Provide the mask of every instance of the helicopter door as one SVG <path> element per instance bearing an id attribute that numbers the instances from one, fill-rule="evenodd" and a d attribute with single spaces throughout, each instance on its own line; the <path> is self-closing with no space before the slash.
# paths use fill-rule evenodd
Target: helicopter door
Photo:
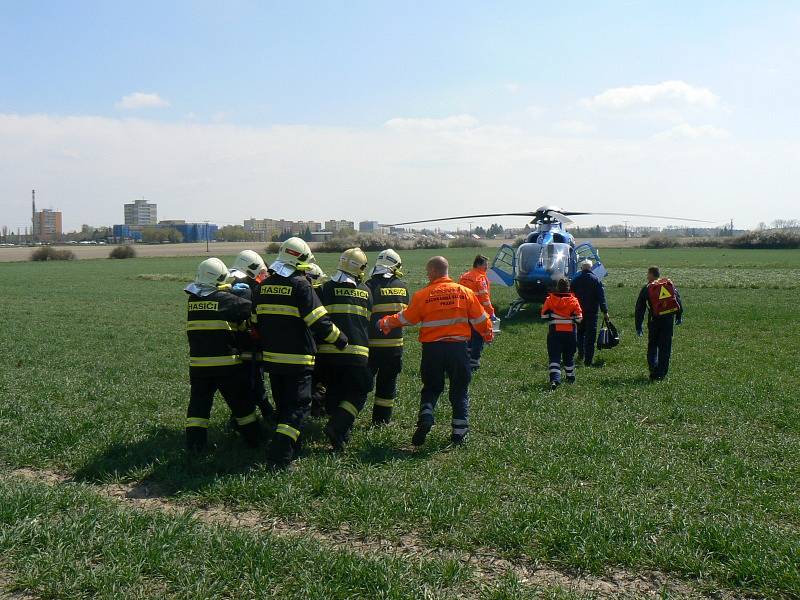
<path id="1" fill-rule="evenodd" d="M 516 262 L 514 250 L 509 244 L 503 244 L 498 251 L 492 262 L 490 267 L 487 272 L 488 279 L 493 283 L 509 287 L 514 286 L 514 278 L 516 270 Z"/>
<path id="2" fill-rule="evenodd" d="M 592 272 L 600 279 L 604 278 L 607 274 L 607 270 L 600 259 L 598 250 L 589 242 L 585 242 L 575 247 L 575 251 L 578 265 L 585 259 L 590 259 L 593 263 Z"/>

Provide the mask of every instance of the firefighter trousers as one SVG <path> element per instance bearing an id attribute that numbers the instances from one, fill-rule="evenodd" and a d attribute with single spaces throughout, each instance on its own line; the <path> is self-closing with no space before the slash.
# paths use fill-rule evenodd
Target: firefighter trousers
<path id="1" fill-rule="evenodd" d="M 374 424 L 381 424 L 390 422 L 393 410 L 397 397 L 397 379 L 402 370 L 402 354 L 397 352 L 387 353 L 381 353 L 382 349 L 370 349 L 369 366 L 375 385 L 375 391 L 372 418 Z"/>
<path id="2" fill-rule="evenodd" d="M 648 339 L 647 360 L 651 378 L 658 379 L 666 377 L 669 367 L 674 329 L 674 315 L 668 315 L 652 318 L 648 324 Z"/>
<path id="3" fill-rule="evenodd" d="M 267 450 L 267 461 L 275 465 L 285 466 L 292 460 L 299 446 L 304 421 L 308 415 L 311 403 L 311 369 L 285 371 L 269 371 L 270 387 L 275 404 L 276 419 L 277 423 L 274 435 Z"/>
<path id="4" fill-rule="evenodd" d="M 441 341 L 423 343 L 420 372 L 423 385 L 421 392 L 421 404 L 418 419 L 418 424 L 431 426 L 434 422 L 434 409 L 445 385 L 445 377 L 449 378 L 449 398 L 452 409 L 452 433 L 464 436 L 468 428 L 469 399 L 468 388 L 472 375 L 470 364 L 469 348 L 467 342 L 449 342 Z"/>
<path id="5" fill-rule="evenodd" d="M 574 359 L 577 343 L 575 331 L 565 332 L 551 331 L 547 335 L 547 346 L 549 361 L 548 369 L 550 382 L 560 383 L 561 379 L 561 366 L 563 365 L 567 380 L 571 382 L 575 380 L 575 368 Z"/>
<path id="6" fill-rule="evenodd" d="M 254 403 L 248 389 L 246 373 L 242 364 L 242 368 L 231 371 L 224 375 L 217 375 L 190 376 L 190 402 L 187 410 L 186 431 L 186 441 L 188 449 L 196 451 L 204 449 L 207 443 L 207 431 L 215 393 L 219 391 L 237 422 L 238 430 L 248 445 L 253 446 L 257 445 L 259 440 L 259 427 Z"/>
<path id="7" fill-rule="evenodd" d="M 597 336 L 597 327 L 598 313 L 584 313 L 582 321 L 577 324 L 577 350 L 579 359 L 583 359 L 585 365 L 590 366 L 593 361 L 596 346 Z"/>

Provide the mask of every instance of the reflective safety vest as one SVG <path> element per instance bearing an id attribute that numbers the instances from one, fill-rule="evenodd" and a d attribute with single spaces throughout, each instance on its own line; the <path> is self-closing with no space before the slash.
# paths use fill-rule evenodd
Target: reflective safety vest
<path id="1" fill-rule="evenodd" d="M 477 268 L 473 268 L 460 276 L 459 284 L 471 289 L 476 295 L 479 301 L 489 316 L 493 317 L 495 312 L 491 302 L 490 291 L 490 284 L 485 272 Z"/>
<path id="2" fill-rule="evenodd" d="M 680 305 L 678 301 L 675 287 L 672 281 L 667 278 L 660 278 L 648 284 L 647 288 L 648 298 L 652 314 L 657 317 L 670 314 L 677 313 L 680 309 Z"/>
<path id="3" fill-rule="evenodd" d="M 321 365 L 367 365 L 369 354 L 369 334 L 370 320 L 373 303 L 371 292 L 365 284 L 354 285 L 346 282 L 337 282 L 331 280 L 322 285 L 319 295 L 322 303 L 335 326 L 347 336 L 349 343 L 343 350 L 339 350 L 331 343 L 322 343 L 318 345 L 317 362 Z"/>
<path id="4" fill-rule="evenodd" d="M 334 325 L 306 277 L 300 271 L 296 271 L 287 278 L 274 272 L 258 286 L 253 305 L 253 320 L 258 333 L 262 359 L 267 370 L 278 372 L 292 372 L 313 368 L 317 347 L 314 337 L 328 343 L 334 343 L 340 336 L 340 330 Z"/>
<path id="5" fill-rule="evenodd" d="M 573 294 L 568 292 L 566 293 L 550 293 L 543 304 L 541 311 L 541 318 L 549 320 L 550 331 L 559 332 L 576 332 L 576 324 L 582 320 L 582 313 L 578 298 Z"/>
<path id="6" fill-rule="evenodd" d="M 491 321 L 472 290 L 458 284 L 448 277 L 443 277 L 433 281 L 427 286 L 414 294 L 408 307 L 395 315 L 390 316 L 388 322 L 391 327 L 410 326 L 420 324 L 419 340 L 424 343 L 442 341 L 465 341 L 471 338 L 472 327 L 489 342 L 493 337 Z"/>
<path id="7" fill-rule="evenodd" d="M 188 294 L 187 307 L 187 324 L 186 328 L 189 345 L 190 377 L 220 376 L 235 373 L 237 365 L 241 364 L 240 350 L 237 343 L 237 333 L 246 329 L 251 310 L 251 302 L 226 291 L 217 290 L 204 297 Z"/>
<path id="8" fill-rule="evenodd" d="M 373 355 L 377 354 L 385 356 L 401 354 L 404 342 L 403 331 L 400 327 L 392 330 L 388 335 L 384 335 L 377 327 L 377 323 L 382 317 L 396 313 L 405 309 L 409 302 L 409 293 L 405 282 L 393 275 L 389 278 L 380 273 L 369 279 L 366 284 L 371 290 L 373 301 L 369 332 L 369 343 L 370 351 Z"/>

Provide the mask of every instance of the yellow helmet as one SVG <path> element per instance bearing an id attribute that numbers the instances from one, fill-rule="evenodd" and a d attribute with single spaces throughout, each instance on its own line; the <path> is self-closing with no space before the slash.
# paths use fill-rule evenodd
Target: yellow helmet
<path id="1" fill-rule="evenodd" d="M 359 248 L 350 248 L 342 253 L 339 259 L 338 268 L 341 271 L 354 277 L 360 281 L 363 277 L 367 266 L 368 260 L 366 254 Z"/>
<path id="2" fill-rule="evenodd" d="M 255 280 L 258 276 L 267 271 L 267 267 L 259 254 L 252 250 L 245 250 L 240 252 L 233 264 L 231 271 L 240 271 Z M 236 273 L 231 273 L 235 275 Z"/>
<path id="3" fill-rule="evenodd" d="M 229 278 L 228 270 L 225 264 L 218 258 L 210 258 L 203 261 L 199 264 L 195 280 L 195 283 L 199 285 L 218 286 L 227 283 Z"/>
<path id="4" fill-rule="evenodd" d="M 282 243 L 278 252 L 277 260 L 297 268 L 305 267 L 309 263 L 315 260 L 310 248 L 306 242 L 298 237 L 291 237 Z"/>
<path id="5" fill-rule="evenodd" d="M 387 273 L 392 273 L 402 277 L 402 263 L 400 255 L 392 249 L 387 249 L 380 252 L 377 257 L 375 264 L 371 272 L 372 275 Z"/>

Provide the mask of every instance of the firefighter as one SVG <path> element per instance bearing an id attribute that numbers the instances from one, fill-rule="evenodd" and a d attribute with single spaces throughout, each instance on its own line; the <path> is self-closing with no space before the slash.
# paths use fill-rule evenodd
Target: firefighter
<path id="1" fill-rule="evenodd" d="M 322 416 L 325 412 L 324 404 L 326 395 L 326 390 L 324 385 L 320 380 L 320 375 L 318 371 L 318 367 L 315 363 L 315 368 L 312 377 L 312 402 L 310 412 L 311 416 L 316 418 Z M 315 292 L 319 298 L 323 284 L 330 279 L 318 264 L 312 262 L 305 273 Z"/>
<path id="2" fill-rule="evenodd" d="M 474 260 L 472 269 L 461 275 L 459 283 L 473 291 L 491 320 L 496 321 L 495 311 L 491 302 L 489 281 L 486 273 L 488 268 L 489 260 L 486 256 L 477 255 Z M 480 368 L 480 360 L 484 345 L 483 337 L 473 328 L 469 346 L 470 356 L 470 364 L 473 374 Z"/>
<path id="3" fill-rule="evenodd" d="M 675 325 L 682 325 L 683 307 L 679 292 L 670 279 L 661 277 L 659 268 L 655 266 L 650 266 L 647 272 L 648 284 L 643 287 L 638 297 L 635 309 L 635 323 L 637 334 L 640 338 L 643 334 L 643 324 L 645 312 L 648 311 L 648 339 L 647 358 L 650 381 L 662 381 L 667 375 L 671 355 L 672 339 Z"/>
<path id="4" fill-rule="evenodd" d="M 603 282 L 592 272 L 593 263 L 589 258 L 581 262 L 581 272 L 572 282 L 571 287 L 580 304 L 584 319 L 577 325 L 577 349 L 578 361 L 583 361 L 586 366 L 591 366 L 593 362 L 597 332 L 597 322 L 598 312 L 602 312 L 607 321 L 609 317 Z"/>
<path id="5" fill-rule="evenodd" d="M 268 399 L 264 382 L 263 366 L 256 348 L 256 342 L 249 327 L 245 327 L 238 335 L 242 361 L 247 367 L 248 385 L 252 398 L 265 420 L 274 421 L 274 410 Z M 236 294 L 251 300 L 255 297 L 258 285 L 267 277 L 267 267 L 259 254 L 252 250 L 244 250 L 238 255 L 229 271 L 230 275 L 233 279 L 232 291 Z M 233 419 L 231 425 L 235 426 Z"/>
<path id="6" fill-rule="evenodd" d="M 469 406 L 468 387 L 471 377 L 468 344 L 473 326 L 488 343 L 494 338 L 490 319 L 472 290 L 456 283 L 448 276 L 449 262 L 441 255 L 430 259 L 425 267 L 430 284 L 414 294 L 408 307 L 396 314 L 383 317 L 378 324 L 385 335 L 395 328 L 420 324 L 419 338 L 422 345 L 422 357 L 420 371 L 423 384 L 421 392 L 421 402 L 416 429 L 411 442 L 416 446 L 422 445 L 434 423 L 434 411 L 436 403 L 444 388 L 445 374 L 450 379 L 449 396 L 452 407 L 452 421 L 451 442 L 460 445 L 467 435 Z"/>
<path id="7" fill-rule="evenodd" d="M 277 415 L 277 426 L 267 451 L 267 464 L 276 469 L 287 467 L 296 454 L 301 437 L 302 424 L 308 414 L 311 401 L 311 375 L 314 367 L 316 350 L 315 337 L 343 350 L 347 345 L 347 337 L 333 324 L 305 275 L 313 256 L 306 242 L 293 236 L 281 244 L 276 260 L 269 267 L 271 273 L 258 288 L 254 304 L 254 315 L 264 367 L 268 373 Z"/>
<path id="8" fill-rule="evenodd" d="M 367 264 L 366 254 L 359 248 L 350 248 L 341 254 L 336 273 L 321 287 L 320 298 L 332 321 L 348 339 L 349 343 L 345 348 L 338 348 L 329 342 L 318 346 L 317 365 L 320 379 L 326 390 L 326 404 L 329 420 L 324 430 L 334 449 L 340 452 L 345 447 L 355 420 L 366 403 L 367 396 L 372 388 L 372 377 L 368 366 L 369 352 L 369 329 L 372 306 L 372 297 L 369 289 L 363 282 Z"/>
<path id="9" fill-rule="evenodd" d="M 373 304 L 370 322 L 369 357 L 369 364 L 372 376 L 375 381 L 375 391 L 372 416 L 372 424 L 382 425 L 390 422 L 397 395 L 397 379 L 402 369 L 403 347 L 403 329 L 398 327 L 385 336 L 376 326 L 381 317 L 399 312 L 407 307 L 409 300 L 409 294 L 406 284 L 402 280 L 402 262 L 398 253 L 390 248 L 379 253 L 367 284 L 372 294 Z"/>
<path id="10" fill-rule="evenodd" d="M 207 446 L 207 432 L 213 399 L 216 391 L 220 392 L 236 420 L 238 430 L 247 444 L 252 447 L 258 445 L 260 428 L 252 399 L 247 388 L 247 380 L 237 344 L 236 330 L 250 318 L 251 302 L 230 292 L 228 270 L 222 261 L 216 258 L 210 258 L 200 263 L 195 280 L 183 290 L 188 294 L 187 333 L 190 351 L 190 383 L 191 391 L 186 423 L 186 448 L 193 453 L 201 452 Z"/>
<path id="11" fill-rule="evenodd" d="M 547 339 L 547 345 L 549 360 L 549 377 L 551 389 L 555 389 L 561 384 L 561 369 L 562 361 L 568 384 L 576 381 L 575 372 L 574 357 L 576 349 L 576 325 L 582 321 L 582 313 L 580 304 L 576 296 L 570 292 L 569 280 L 565 278 L 560 278 L 557 283 L 556 292 L 549 294 L 544 303 L 541 310 L 541 318 L 549 320 L 549 329 Z"/>

